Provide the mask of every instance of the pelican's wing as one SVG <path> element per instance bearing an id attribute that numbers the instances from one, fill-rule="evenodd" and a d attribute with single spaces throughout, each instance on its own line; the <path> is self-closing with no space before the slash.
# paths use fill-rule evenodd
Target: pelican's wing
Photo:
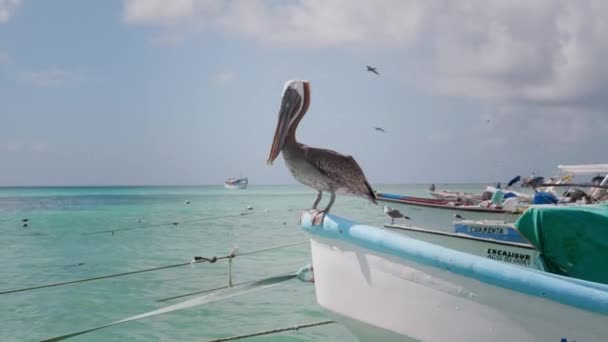
<path id="1" fill-rule="evenodd" d="M 367 198 L 371 201 L 376 204 L 376 197 L 374 192 L 366 178 L 361 168 L 352 156 L 346 156 L 331 150 L 315 148 L 304 146 L 305 155 L 305 159 L 321 173 L 332 180 L 341 187 L 338 190 L 355 195 L 363 196 Z"/>

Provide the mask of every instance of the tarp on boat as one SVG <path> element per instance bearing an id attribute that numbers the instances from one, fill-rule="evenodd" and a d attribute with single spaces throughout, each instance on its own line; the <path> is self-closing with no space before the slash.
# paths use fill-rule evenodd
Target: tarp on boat
<path id="1" fill-rule="evenodd" d="M 586 280 L 608 284 L 608 204 L 600 204 L 596 205 L 531 207 L 521 216 L 515 224 L 516 227 L 526 239 L 540 251 L 540 256 L 549 272 Z"/>

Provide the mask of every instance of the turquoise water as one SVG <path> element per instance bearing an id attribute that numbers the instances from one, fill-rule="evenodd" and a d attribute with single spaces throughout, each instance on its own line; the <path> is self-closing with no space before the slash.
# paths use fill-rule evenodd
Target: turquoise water
<path id="1" fill-rule="evenodd" d="M 222 187 L 78 187 L 56 188 L 0 188 L 0 233 L 3 237 L 0 252 L 0 291 L 187 262 L 195 256 L 225 256 L 236 246 L 240 253 L 308 240 L 297 224 L 301 210 L 310 207 L 315 197 L 313 190 L 300 186 L 251 186 L 246 190 L 226 190 Z M 90 328 L 187 300 L 191 297 L 160 303 L 158 299 L 226 285 L 228 277 L 227 261 L 204 263 L 71 285 L 0 295 L 0 341 L 34 341 Z M 78 341 L 199 341 L 330 319 L 316 303 L 313 284 L 294 281 L 273 288 L 194 308 L 118 325 L 73 338 Z M 233 281 L 237 283 L 296 271 L 310 262 L 309 245 L 302 245 L 238 257 L 233 262 Z M 339 196 L 332 213 L 367 224 L 382 225 L 387 219 L 380 208 L 360 198 Z M 250 339 L 269 341 L 355 341 L 354 337 L 342 326 L 335 324 L 321 327 Z M 377 191 L 424 196 L 428 185 L 377 185 Z M 457 186 L 441 186 L 437 188 L 480 191 L 481 185 Z M 29 218 L 28 227 L 22 227 L 22 218 Z M 114 233 L 97 232 L 116 229 Z M 176 226 L 169 223 L 186 221 Z"/>

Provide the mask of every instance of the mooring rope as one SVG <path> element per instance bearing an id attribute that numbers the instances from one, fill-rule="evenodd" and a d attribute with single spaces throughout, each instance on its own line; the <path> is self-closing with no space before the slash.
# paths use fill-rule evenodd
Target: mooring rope
<path id="1" fill-rule="evenodd" d="M 216 257 L 216 256 L 209 258 L 205 257 L 195 256 L 192 261 L 156 267 L 132 271 L 113 274 L 93 277 L 69 281 L 40 285 L 16 289 L 0 291 L 0 295 L 22 292 L 46 288 L 54 287 L 87 282 L 111 278 L 135 274 L 155 271 L 185 266 L 193 264 L 205 262 L 212 263 L 222 260 L 232 259 L 236 257 L 241 256 L 264 252 L 277 249 L 291 247 L 308 243 L 308 241 L 303 241 L 301 242 L 293 243 L 261 249 L 243 253 L 238 253 L 233 252 L 227 255 Z"/>
<path id="2" fill-rule="evenodd" d="M 267 335 L 279 333 L 289 331 L 297 331 L 301 329 L 309 328 L 319 326 L 331 324 L 335 323 L 335 321 L 327 320 L 328 321 L 323 321 L 312 323 L 304 324 L 300 324 L 293 326 L 263 331 L 241 335 L 211 340 L 206 341 L 209 342 L 223 342 L 254 337 Z"/>
<path id="3" fill-rule="evenodd" d="M 194 292 L 178 295 L 157 300 L 155 301 L 158 302 L 163 302 L 172 300 L 186 297 L 215 291 L 229 288 L 254 283 L 259 281 L 262 279 L 255 279 L 257 280 L 252 280 L 223 286 L 209 289 L 201 290 Z M 285 272 L 287 273 L 280 274 L 277 276 L 281 276 L 290 274 L 292 272 Z"/>
<path id="4" fill-rule="evenodd" d="M 118 228 L 96 231 L 91 232 L 81 233 L 81 235 L 89 235 L 106 233 L 110 233 L 114 234 L 115 232 L 132 230 L 141 229 L 145 229 L 162 227 L 169 226 L 177 226 L 181 224 L 185 224 L 212 220 L 225 218 L 229 218 L 250 215 L 254 212 L 242 212 L 238 214 L 234 214 L 218 216 L 207 217 L 190 220 L 168 222 L 162 223 L 152 224 L 140 226 L 132 226 L 128 227 Z"/>

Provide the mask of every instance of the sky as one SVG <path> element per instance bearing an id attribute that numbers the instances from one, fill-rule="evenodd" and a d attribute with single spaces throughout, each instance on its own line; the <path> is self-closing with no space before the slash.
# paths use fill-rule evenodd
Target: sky
<path id="1" fill-rule="evenodd" d="M 607 109 L 608 1 L 507 0 L 377 0 L 372 4 L 362 0 L 225 0 L 158 0 L 56 1 L 0 0 L 0 186 L 63 185 L 189 185 L 220 184 L 228 177 L 246 175 L 251 184 L 295 184 L 280 156 L 273 166 L 266 165 L 284 83 L 291 78 L 311 81 L 311 105 L 299 128 L 297 138 L 307 145 L 328 148 L 354 156 L 372 184 L 506 181 L 515 175 L 551 174 L 559 164 L 606 162 Z M 380 76 L 366 72 L 366 65 L 377 66 Z M 372 129 L 381 126 L 385 133 Z"/>

